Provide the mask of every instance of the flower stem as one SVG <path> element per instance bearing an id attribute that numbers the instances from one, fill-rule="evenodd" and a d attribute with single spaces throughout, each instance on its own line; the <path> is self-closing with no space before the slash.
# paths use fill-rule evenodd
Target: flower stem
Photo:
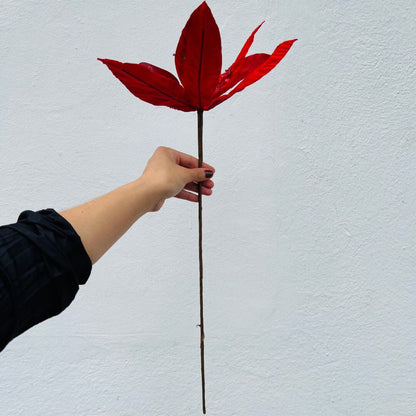
<path id="1" fill-rule="evenodd" d="M 205 337 L 204 330 L 203 303 L 203 272 L 202 249 L 202 202 L 201 183 L 199 183 L 198 190 L 198 211 L 199 233 L 199 266 L 200 298 L 200 339 L 201 361 L 202 396 L 202 405 L 203 413 L 206 414 L 205 395 L 205 379 L 204 356 L 204 341 Z M 198 167 L 202 167 L 203 159 L 203 110 L 197 110 L 198 120 L 198 156 L 199 160 Z"/>

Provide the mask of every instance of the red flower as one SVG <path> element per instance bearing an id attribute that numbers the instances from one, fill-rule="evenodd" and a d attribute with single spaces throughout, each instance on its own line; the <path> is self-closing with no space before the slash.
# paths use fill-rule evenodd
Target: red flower
<path id="1" fill-rule="evenodd" d="M 123 63 L 108 59 L 100 59 L 125 86 L 137 97 L 151 104 L 167 106 L 179 110 L 186 111 L 209 110 L 216 106 L 261 78 L 273 69 L 283 58 L 297 39 L 285 41 L 278 46 L 271 55 L 262 53 L 247 56 L 248 51 L 252 44 L 256 33 L 262 24 L 257 27 L 247 40 L 235 61 L 228 70 L 221 74 L 222 57 L 220 32 L 210 9 L 204 1 L 191 15 L 183 30 L 176 49 L 175 58 L 175 64 L 180 83 L 174 75 L 167 71 L 148 63 Z"/>

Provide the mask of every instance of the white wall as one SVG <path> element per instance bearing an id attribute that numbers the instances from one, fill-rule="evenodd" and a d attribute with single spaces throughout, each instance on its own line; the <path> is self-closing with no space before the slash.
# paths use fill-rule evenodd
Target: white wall
<path id="1" fill-rule="evenodd" d="M 271 52 L 281 40 L 300 38 L 279 67 L 255 85 L 205 115 L 205 160 L 217 167 L 215 195 L 204 200 L 204 230 L 207 410 L 209 415 L 310 416 L 319 415 L 412 416 L 416 414 L 416 228 L 415 224 L 416 108 L 416 10 L 414 0 L 356 1 L 208 1 L 222 33 L 225 67 L 233 61 L 249 33 L 266 18 L 253 46 L 253 52 Z M 158 144 L 196 154 L 196 115 L 154 107 L 134 98 L 96 58 L 108 58 L 132 62 L 148 61 L 174 72 L 173 54 L 182 28 L 199 1 L 58 1 L 2 0 L 0 7 L 0 190 L 0 224 L 14 222 L 21 210 L 51 207 L 60 210 L 94 198 L 138 176 Z M 0 415 L 147 415 L 201 415 L 197 241 L 197 206 L 173 199 L 160 211 L 141 219 L 95 267 L 89 281 L 66 312 L 34 328 L 12 342 L 0 356 Z"/>

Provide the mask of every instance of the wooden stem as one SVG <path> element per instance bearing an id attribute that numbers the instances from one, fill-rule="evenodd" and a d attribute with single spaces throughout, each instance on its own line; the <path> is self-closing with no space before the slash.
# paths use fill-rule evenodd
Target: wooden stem
<path id="1" fill-rule="evenodd" d="M 203 413 L 206 414 L 205 395 L 205 379 L 204 356 L 204 341 L 205 337 L 204 330 L 203 301 L 203 272 L 202 249 L 202 202 L 201 183 L 199 183 L 198 190 L 198 212 L 199 234 L 199 266 L 200 298 L 200 339 L 201 361 L 202 398 L 202 405 Z M 202 168 L 203 158 L 203 110 L 197 110 L 198 120 L 198 155 L 199 161 L 198 166 Z"/>

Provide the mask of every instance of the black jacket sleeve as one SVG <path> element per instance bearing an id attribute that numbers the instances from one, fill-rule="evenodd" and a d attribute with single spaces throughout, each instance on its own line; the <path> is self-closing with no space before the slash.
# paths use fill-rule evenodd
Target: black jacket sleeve
<path id="1" fill-rule="evenodd" d="M 72 302 L 78 290 L 79 285 L 86 282 L 91 272 L 92 264 L 79 237 L 69 222 L 52 209 L 46 209 L 37 212 L 25 211 L 20 214 L 17 223 L 0 227 L 0 351 L 4 349 L 8 342 L 26 330 L 40 322 L 61 312 Z"/>

